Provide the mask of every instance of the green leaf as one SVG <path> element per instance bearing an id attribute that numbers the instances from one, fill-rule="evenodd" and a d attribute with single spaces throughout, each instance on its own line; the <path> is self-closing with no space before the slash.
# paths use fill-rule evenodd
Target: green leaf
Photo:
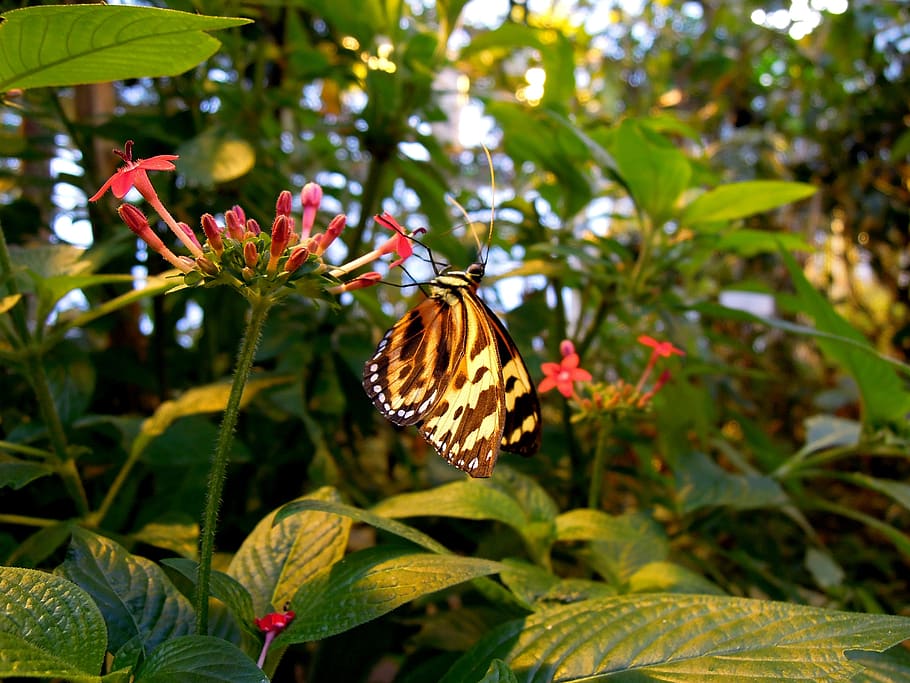
<path id="1" fill-rule="evenodd" d="M 795 182 L 758 180 L 726 184 L 705 192 L 686 206 L 680 219 L 683 223 L 689 225 L 733 220 L 760 213 L 806 198 L 814 194 L 818 189 L 813 185 Z"/>
<path id="2" fill-rule="evenodd" d="M 62 678 L 73 681 L 99 681 L 106 649 L 107 635 L 103 618 L 90 595 L 67 579 L 40 571 L 15 567 L 0 567 L 0 673 L 0 677 L 23 677 Z"/>
<path id="3" fill-rule="evenodd" d="M 205 130 L 199 135 L 182 143 L 175 152 L 180 156 L 179 169 L 187 178 L 190 187 L 212 187 L 217 184 L 233 181 L 245 175 L 255 166 L 256 158 L 255 150 L 250 143 L 231 132 L 212 127 Z"/>
<path id="4" fill-rule="evenodd" d="M 160 548 L 174 551 L 184 557 L 192 559 L 196 558 L 200 530 L 198 522 L 177 513 L 148 523 L 129 536 L 133 539 Z"/>
<path id="5" fill-rule="evenodd" d="M 282 609 L 301 585 L 343 558 L 352 522 L 347 518 L 318 511 L 299 511 L 284 516 L 277 522 L 275 510 L 261 520 L 250 535 L 246 538 L 232 560 L 226 572 L 246 588 L 251 595 L 254 613 L 258 616 Z M 328 487 L 324 487 L 300 500 L 339 501 L 338 492 Z"/>
<path id="6" fill-rule="evenodd" d="M 123 547 L 111 540 L 78 528 L 73 530 L 73 538 L 65 560 L 61 567 L 63 574 L 87 591 L 101 610 L 108 627 L 110 652 L 116 653 L 141 651 L 145 655 L 168 639 L 187 634 L 192 630 L 194 619 L 192 607 L 184 596 L 180 594 L 160 568 L 148 559 L 128 553 Z"/>
<path id="7" fill-rule="evenodd" d="M 527 609 L 533 610 L 548 603 L 564 604 L 615 595 L 617 590 L 605 582 L 582 579 L 564 579 L 544 569 L 527 563 L 514 560 L 507 560 L 503 563 L 507 568 L 500 573 L 501 580 L 521 601 Z"/>
<path id="8" fill-rule="evenodd" d="M 289 503 L 282 507 L 275 516 L 276 523 L 283 521 L 287 517 L 303 511 L 319 511 L 332 513 L 341 516 L 347 517 L 355 521 L 365 523 L 388 532 L 433 552 L 445 554 L 449 552 L 446 548 L 430 537 L 414 528 L 386 518 L 371 512 L 337 502 L 306 499 L 298 499 L 297 501 Z"/>
<path id="9" fill-rule="evenodd" d="M 590 547 L 578 552 L 597 572 L 614 583 L 620 584 L 626 582 L 633 573 L 648 564 L 665 560 L 669 552 L 669 542 L 662 528 L 646 515 L 636 513 L 612 516 L 600 510 L 586 509 L 574 509 L 563 514 L 556 518 L 557 539 L 562 542 L 591 541 Z"/>
<path id="10" fill-rule="evenodd" d="M 882 652 L 855 651 L 846 653 L 849 659 L 864 666 L 863 671 L 852 678 L 850 683 L 891 683 L 910 680 L 910 652 L 904 647 L 899 645 Z"/>
<path id="11" fill-rule="evenodd" d="M 713 595 L 726 595 L 725 591 L 704 577 L 684 567 L 668 561 L 658 561 L 645 564 L 635 571 L 628 579 L 628 593 L 685 593 Z"/>
<path id="12" fill-rule="evenodd" d="M 672 216 L 677 199 L 688 186 L 692 173 L 690 163 L 684 154 L 659 135 L 642 127 L 632 119 L 625 119 L 612 136 L 612 141 L 608 148 L 614 159 L 618 172 L 639 209 L 650 217 L 652 224 L 660 225 Z"/>
<path id="13" fill-rule="evenodd" d="M 848 613 L 767 601 L 723 597 L 666 595 L 659 594 L 602 599 L 542 610 L 496 629 L 464 656 L 445 674 L 444 683 L 481 679 L 494 659 L 503 659 L 522 681 L 557 681 L 598 680 L 632 681 L 655 680 L 684 683 L 692 681 L 748 681 L 776 683 L 782 680 L 847 681 L 864 669 L 846 654 L 848 650 L 884 650 L 910 637 L 910 618 Z"/>
<path id="14" fill-rule="evenodd" d="M 163 643 L 152 652 L 146 660 L 141 663 L 136 672 L 135 683 L 172 683 L 176 681 L 183 683 L 221 683 L 228 680 L 234 683 L 268 683 L 268 677 L 245 653 L 232 644 L 213 636 L 190 635 L 173 639 Z"/>
<path id="15" fill-rule="evenodd" d="M 451 482 L 429 490 L 389 497 L 372 508 L 372 512 L 387 518 L 400 518 L 424 516 L 434 516 L 481 520 L 497 520 L 521 532 L 527 521 L 522 509 L 514 498 L 485 484 L 479 480 Z"/>
<path id="16" fill-rule="evenodd" d="M 690 451 L 680 455 L 676 469 L 678 499 L 683 511 L 687 513 L 706 507 L 726 506 L 741 510 L 782 506 L 789 502 L 788 497 L 777 481 L 770 477 L 756 474 L 736 474 L 724 470 L 705 454 L 697 451 Z"/>
<path id="17" fill-rule="evenodd" d="M 737 230 L 723 234 L 713 247 L 715 252 L 730 252 L 746 257 L 750 257 L 766 253 L 777 253 L 782 247 L 790 252 L 797 251 L 811 252 L 813 248 L 803 235 L 791 233 L 766 231 L 742 228 Z"/>
<path id="18" fill-rule="evenodd" d="M 470 43 L 462 49 L 461 58 L 487 53 L 491 63 L 509 57 L 519 50 L 535 49 L 546 75 L 541 101 L 544 105 L 562 108 L 575 97 L 575 58 L 572 43 L 566 34 L 551 27 L 536 27 L 516 22 L 506 22 L 494 29 L 474 35 Z"/>
<path id="19" fill-rule="evenodd" d="M 858 445 L 862 434 L 862 425 L 856 421 L 829 415 L 815 415 L 805 419 L 804 424 L 806 431 L 806 444 L 799 450 L 805 454 L 837 447 L 850 447 Z"/>
<path id="20" fill-rule="evenodd" d="M 254 622 L 255 616 L 251 597 L 249 591 L 239 582 L 229 575 L 213 569 L 210 579 L 210 588 L 211 596 L 222 602 L 228 609 L 241 629 L 257 640 L 262 636 Z M 195 585 L 197 577 L 197 562 L 184 558 L 170 558 L 162 560 L 162 564 L 177 571 Z"/>
<path id="21" fill-rule="evenodd" d="M 421 553 L 399 547 L 381 546 L 354 553 L 302 586 L 291 601 L 291 608 L 296 614 L 295 620 L 276 639 L 275 644 L 287 644 L 319 640 L 345 631 L 379 617 L 405 603 L 447 587 L 500 571 L 503 565 L 492 561 L 459 556 Z"/>
<path id="22" fill-rule="evenodd" d="M 484 676 L 479 683 L 518 683 L 518 679 L 514 672 L 510 669 L 506 663 L 499 659 L 494 659 L 491 663 L 489 668 Z"/>
<path id="23" fill-rule="evenodd" d="M 815 341 L 826 358 L 843 368 L 856 382 L 862 397 L 863 423 L 874 427 L 886 423 L 905 423 L 907 414 L 910 410 L 910 393 L 904 388 L 904 383 L 889 363 L 877 357 L 871 344 L 836 311 L 828 300 L 824 297 L 810 284 L 792 256 L 781 250 L 781 256 L 791 276 L 796 292 L 794 305 L 799 311 L 813 318 L 818 329 L 849 341 L 851 343 L 843 343 L 819 336 Z"/>
<path id="24" fill-rule="evenodd" d="M 38 478 L 54 474 L 53 468 L 41 463 L 22 460 L 0 453 L 0 488 L 8 487 L 14 489 L 19 489 Z"/>
<path id="25" fill-rule="evenodd" d="M 844 478 L 857 484 L 878 492 L 889 497 L 904 508 L 906 510 L 910 511 L 910 485 L 904 482 L 871 477 L 861 473 L 850 473 Z"/>
<path id="26" fill-rule="evenodd" d="M 208 17 L 170 10 L 141 7 L 91 5 L 58 5 L 13 10 L 2 15 L 4 22 L 0 26 L 0 90 L 95 83 L 132 78 L 178 75 L 192 68 L 215 53 L 222 43 L 203 32 L 248 24 L 251 20 L 240 18 Z"/>

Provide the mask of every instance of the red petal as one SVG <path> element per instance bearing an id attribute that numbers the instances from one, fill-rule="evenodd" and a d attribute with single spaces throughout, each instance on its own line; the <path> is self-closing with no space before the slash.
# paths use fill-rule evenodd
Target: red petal
<path id="1" fill-rule="evenodd" d="M 164 170 L 169 171 L 177 168 L 170 162 L 179 158 L 177 155 L 159 155 L 148 159 L 141 159 L 135 162 L 135 166 L 149 170 Z"/>

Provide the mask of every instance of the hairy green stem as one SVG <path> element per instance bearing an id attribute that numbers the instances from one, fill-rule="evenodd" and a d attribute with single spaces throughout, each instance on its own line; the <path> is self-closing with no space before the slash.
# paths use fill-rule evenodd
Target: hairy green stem
<path id="1" fill-rule="evenodd" d="M 200 551 L 195 594 L 196 624 L 196 634 L 206 635 L 208 631 L 208 606 L 210 591 L 211 567 L 213 557 L 218 514 L 225 481 L 230 450 L 239 413 L 243 391 L 250 373 L 263 328 L 272 303 L 268 298 L 252 301 L 252 310 L 239 349 L 230 392 L 220 428 L 208 478 L 205 506 L 201 528 Z"/>

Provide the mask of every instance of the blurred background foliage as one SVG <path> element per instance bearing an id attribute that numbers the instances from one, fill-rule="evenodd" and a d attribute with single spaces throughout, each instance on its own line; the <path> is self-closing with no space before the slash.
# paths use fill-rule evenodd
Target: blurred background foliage
<path id="1" fill-rule="evenodd" d="M 850 0 L 699 2 L 308 0 L 281 2 L 171 1 L 167 7 L 206 14 L 251 17 L 256 23 L 218 34 L 223 50 L 184 76 L 29 91 L 3 106 L 0 221 L 10 242 L 27 249 L 71 243 L 84 247 L 99 272 L 153 276 L 165 266 L 140 248 L 107 200 L 89 206 L 86 201 L 117 166 L 110 149 L 134 138 L 137 157 L 179 153 L 177 178 L 152 178 L 176 218 L 196 227 L 201 213 L 219 214 L 236 204 L 267 225 L 278 192 L 315 180 L 325 189 L 321 225 L 340 212 L 350 220 L 337 256 L 365 252 L 376 236 L 370 216 L 385 209 L 410 228 L 428 226 L 425 242 L 439 259 L 463 268 L 476 257 L 475 241 L 450 195 L 481 225 L 496 213 L 485 298 L 505 318 L 537 380 L 541 361 L 557 360 L 560 340 L 571 338 L 597 381 L 635 380 L 649 356 L 635 341 L 641 333 L 670 341 L 687 352 L 647 413 L 610 416 L 609 461 L 600 507 L 611 513 L 641 512 L 663 525 L 672 558 L 730 593 L 877 612 L 907 613 L 910 561 L 906 375 L 868 350 L 853 356 L 834 342 L 807 334 L 808 325 L 847 338 L 857 329 L 873 351 L 906 363 L 910 351 L 908 217 L 910 202 L 910 10 L 902 3 Z M 340 307 L 292 299 L 273 313 L 257 362 L 265 383 L 242 416 L 222 511 L 219 548 L 234 550 L 265 512 L 328 483 L 360 507 L 459 477 L 411 429 L 395 430 L 376 413 L 360 387 L 361 368 L 382 331 L 421 295 L 413 289 L 379 286 L 342 298 Z M 139 301 L 67 331 L 45 361 L 91 502 L 101 500 L 146 416 L 192 387 L 222 380 L 230 371 L 246 306 L 228 291 L 189 290 Z M 191 553 L 217 414 L 187 415 L 153 440 L 101 526 L 151 556 Z M 563 510 L 585 505 L 598 424 L 571 419 L 574 409 L 554 393 L 544 397 L 544 447 L 534 459 L 502 459 L 543 484 Z M 738 180 L 798 180 L 819 188 L 810 199 L 737 222 L 686 220 L 685 210 L 702 190 Z M 6 442 L 27 443 L 40 437 L 31 390 L 13 368 L 1 368 L 0 433 Z M 52 565 L 68 532 L 59 527 L 8 524 L 0 534 L 5 564 Z M 482 555 L 506 556 L 520 544 L 499 526 L 461 520 L 429 520 L 424 525 L 451 548 Z M 46 476 L 4 493 L 3 511 L 60 520 L 75 513 L 58 480 Z M 389 633 L 370 625 L 323 643 L 314 672 L 353 636 L 382 654 L 416 629 L 403 614 Z M 127 282 L 70 291 L 47 322 L 57 327 L 131 289 Z M 586 564 L 567 554 L 559 570 L 570 577 L 601 566 L 594 551 Z M 423 282 L 433 271 L 414 258 L 410 276 Z M 480 143 L 493 150 L 490 170 Z M 434 646 L 429 629 L 418 643 Z"/>

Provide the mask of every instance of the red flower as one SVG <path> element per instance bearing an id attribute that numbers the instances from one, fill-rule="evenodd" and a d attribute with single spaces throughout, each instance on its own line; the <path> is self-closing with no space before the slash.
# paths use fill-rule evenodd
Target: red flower
<path id="1" fill-rule="evenodd" d="M 401 264 L 413 254 L 413 243 L 412 239 L 405 230 L 389 213 L 385 212 L 383 214 L 374 216 L 374 220 L 379 224 L 388 229 L 392 230 L 395 234 L 388 240 L 379 247 L 380 254 L 396 253 L 398 258 L 390 264 L 389 268 L 392 269 Z M 422 229 L 418 229 L 412 234 L 419 234 L 426 231 Z"/>
<path id="2" fill-rule="evenodd" d="M 115 196 L 119 199 L 126 195 L 134 184 L 145 197 L 147 190 L 154 194 L 146 172 L 150 170 L 159 171 L 170 171 L 176 169 L 171 161 L 180 158 L 176 155 L 160 155 L 147 159 L 132 160 L 132 154 L 133 140 L 128 140 L 125 144 L 123 152 L 114 149 L 114 153 L 121 157 L 126 164 L 118 169 L 88 201 L 97 201 L 110 188 Z"/>
<path id="3" fill-rule="evenodd" d="M 647 335 L 640 335 L 637 340 L 640 343 L 653 349 L 652 354 L 657 357 L 669 357 L 672 355 L 685 355 L 685 352 L 677 348 L 670 342 L 660 342 Z"/>
<path id="4" fill-rule="evenodd" d="M 253 619 L 256 625 L 262 632 L 278 634 L 287 627 L 295 617 L 295 612 L 289 610 L 284 612 L 276 612 L 267 614 L 263 617 Z"/>
<path id="5" fill-rule="evenodd" d="M 579 355 L 575 351 L 574 346 L 568 339 L 560 344 L 560 349 L 563 354 L 563 358 L 560 363 L 547 362 L 542 364 L 541 368 L 546 376 L 539 385 L 539 393 L 544 393 L 555 388 L 566 398 L 572 397 L 575 381 L 589 381 L 593 378 L 589 372 L 579 367 L 580 363 Z"/>
<path id="6" fill-rule="evenodd" d="M 295 617 L 295 612 L 288 610 L 289 611 L 271 613 L 267 614 L 263 617 L 254 619 L 256 626 L 265 633 L 265 637 L 264 644 L 257 663 L 261 669 L 263 666 L 270 646 L 275 637 L 289 625 Z"/>

